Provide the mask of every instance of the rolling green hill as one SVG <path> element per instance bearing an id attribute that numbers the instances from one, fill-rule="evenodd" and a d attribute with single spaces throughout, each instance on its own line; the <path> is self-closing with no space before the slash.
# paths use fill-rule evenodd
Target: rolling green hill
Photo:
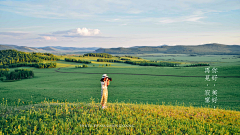
<path id="1" fill-rule="evenodd" d="M 80 48 L 76 47 L 69 47 L 53 46 L 37 47 L 32 47 L 22 46 L 14 45 L 0 44 L 0 50 L 7 50 L 12 49 L 25 52 L 41 52 L 46 53 L 44 52 L 59 53 L 66 53 L 83 52 L 92 52 L 96 50 L 97 49 L 99 48 L 95 47 Z"/>
<path id="2" fill-rule="evenodd" d="M 93 47 L 87 48 L 67 47 L 54 46 L 38 47 L 31 47 L 12 45 L 1 45 L 0 43 L 0 50 L 14 49 L 19 51 L 30 52 L 41 52 L 62 53 L 67 53 L 94 52 L 99 53 L 120 54 L 135 54 L 152 53 L 156 53 L 177 54 L 189 54 L 210 55 L 239 55 L 240 53 L 240 45 L 228 45 L 220 44 L 212 43 L 214 44 L 196 45 L 185 45 L 169 46 L 165 45 L 161 46 L 137 46 L 129 48 L 122 48 L 124 47 L 116 48 L 101 48 Z"/>
<path id="3" fill-rule="evenodd" d="M 0 50 L 7 50 L 12 49 L 20 51 L 29 52 L 38 52 L 40 51 L 36 48 L 32 47 L 21 46 L 13 45 L 4 45 L 0 44 Z"/>
<path id="4" fill-rule="evenodd" d="M 120 54 L 132 54 L 151 53 L 159 53 L 178 54 L 189 54 L 212 55 L 217 55 L 221 54 L 230 55 L 236 55 L 240 54 L 240 46 L 238 45 L 229 45 L 217 44 L 213 43 L 215 44 L 209 44 L 194 46 L 186 46 L 182 45 L 176 46 L 158 46 L 154 47 L 150 46 L 134 47 L 130 48 L 110 48 L 104 49 L 106 48 L 101 48 L 96 50 L 97 53 L 101 53 Z"/>

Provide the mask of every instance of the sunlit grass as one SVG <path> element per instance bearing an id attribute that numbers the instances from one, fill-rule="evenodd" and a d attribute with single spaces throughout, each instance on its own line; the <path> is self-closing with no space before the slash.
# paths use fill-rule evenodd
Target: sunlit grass
<path id="1" fill-rule="evenodd" d="M 101 109 L 99 103 L 95 103 L 93 99 L 91 102 L 85 103 L 75 102 L 77 103 L 61 102 L 53 102 L 45 101 L 39 104 L 18 105 L 20 104 L 18 103 L 14 106 L 8 106 L 6 101 L 1 104 L 0 119 L 0 134 L 104 134 L 171 134 L 240 134 L 240 112 L 227 110 L 204 108 L 199 108 L 179 106 L 162 105 L 142 104 L 118 103 L 108 103 L 108 108 L 104 110 Z"/>
<path id="2" fill-rule="evenodd" d="M 57 63 L 57 68 L 65 67 L 72 66 L 70 64 Z"/>
<path id="3" fill-rule="evenodd" d="M 112 66 L 110 67 L 117 68 L 139 68 L 136 66 Z"/>
<path id="4" fill-rule="evenodd" d="M 56 56 L 62 60 L 64 60 L 66 58 L 70 58 L 78 60 L 84 60 L 91 61 L 91 65 L 93 65 L 97 67 L 102 67 L 102 65 L 104 65 L 108 64 L 113 65 L 112 67 L 118 68 L 116 67 L 124 68 L 120 65 L 115 65 L 113 64 L 118 64 L 120 63 L 106 62 L 97 62 L 97 59 L 106 59 L 119 60 L 119 58 L 117 57 L 108 58 L 96 57 L 90 57 L 92 56 L 86 57 L 88 56 L 83 57 L 79 57 L 79 55 L 66 55 L 62 56 Z M 192 64 L 188 62 L 171 61 L 162 60 L 158 62 L 160 62 L 176 63 L 183 65 Z M 130 60 L 131 61 L 148 61 L 150 60 L 144 59 L 132 58 L 123 56 L 120 58 L 125 58 Z M 62 65 L 60 62 L 59 66 L 57 64 L 57 67 L 63 67 L 65 66 L 66 68 L 67 65 Z M 124 64 L 124 66 L 125 66 L 129 64 Z M 70 66 L 73 67 L 75 66 Z"/>

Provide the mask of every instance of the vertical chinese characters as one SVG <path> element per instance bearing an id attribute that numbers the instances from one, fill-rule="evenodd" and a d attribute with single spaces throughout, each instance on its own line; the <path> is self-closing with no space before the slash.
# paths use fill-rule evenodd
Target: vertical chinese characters
<path id="1" fill-rule="evenodd" d="M 206 73 L 205 81 L 207 81 L 207 87 L 208 87 L 207 90 L 205 90 L 205 95 L 204 93 L 205 97 L 205 103 L 210 103 L 210 102 L 214 103 L 214 107 L 215 109 L 215 105 L 217 102 L 217 90 L 215 88 L 215 82 L 216 82 L 218 77 L 217 77 L 216 73 L 219 72 L 216 70 L 218 69 L 214 67 L 213 66 L 212 71 L 211 73 L 211 69 L 212 68 L 208 67 L 206 68 L 205 69 L 205 75 Z M 214 89 L 211 91 L 209 87 L 208 88 L 209 84 L 208 83 L 210 83 L 211 79 L 214 83 Z M 212 73 L 212 75 L 209 74 Z"/>

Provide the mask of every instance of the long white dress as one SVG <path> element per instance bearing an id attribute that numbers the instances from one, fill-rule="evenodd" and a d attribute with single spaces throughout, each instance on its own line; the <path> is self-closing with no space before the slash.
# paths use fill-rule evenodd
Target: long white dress
<path id="1" fill-rule="evenodd" d="M 101 104 L 104 106 L 106 106 L 108 95 L 107 82 L 106 80 L 105 82 L 101 82 Z"/>

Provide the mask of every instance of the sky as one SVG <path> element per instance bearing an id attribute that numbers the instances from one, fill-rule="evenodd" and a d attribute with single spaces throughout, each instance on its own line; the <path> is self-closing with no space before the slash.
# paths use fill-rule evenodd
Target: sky
<path id="1" fill-rule="evenodd" d="M 0 0 L 0 44 L 9 44 L 32 47 L 55 46 L 78 47 L 94 47 L 111 48 L 122 47 L 143 46 L 176 45 L 198 45 L 212 43 L 217 43 L 231 45 L 240 45 L 240 0 Z"/>

